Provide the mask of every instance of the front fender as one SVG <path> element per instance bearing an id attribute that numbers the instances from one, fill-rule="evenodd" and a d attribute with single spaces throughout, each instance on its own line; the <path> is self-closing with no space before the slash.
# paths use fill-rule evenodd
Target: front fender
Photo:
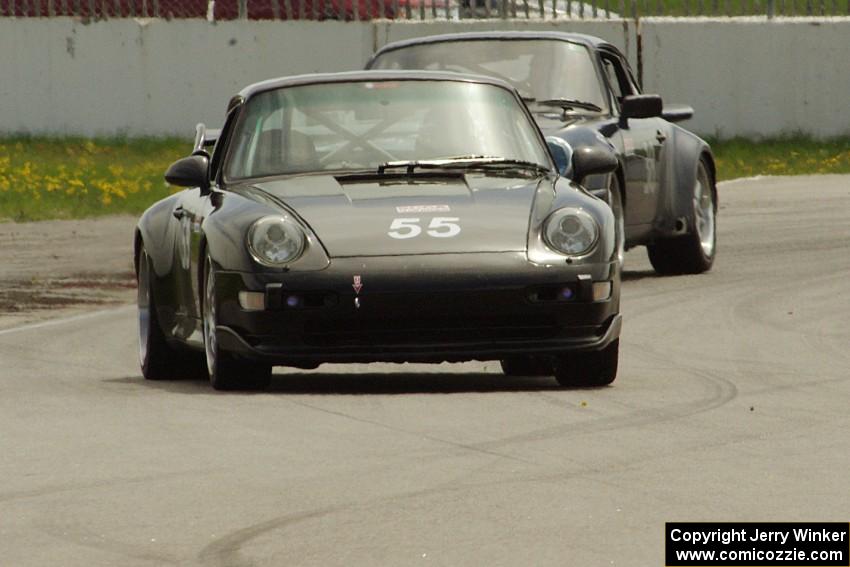
<path id="1" fill-rule="evenodd" d="M 599 243 L 590 255 L 570 262 L 573 266 L 578 263 L 599 268 L 607 273 L 608 267 L 615 259 L 616 251 L 615 220 L 610 207 L 601 199 L 589 193 L 576 183 L 564 178 L 559 178 L 554 186 L 546 183 L 541 183 L 537 190 L 529 225 L 528 252 L 528 260 L 537 264 L 552 265 L 567 262 L 567 257 L 550 250 L 543 240 L 543 224 L 552 212 L 563 207 L 581 208 L 593 216 L 600 228 Z M 601 274 L 594 274 L 594 279 L 603 279 L 609 276 Z"/>
<path id="2" fill-rule="evenodd" d="M 236 192 L 224 191 L 214 193 L 210 200 L 210 208 L 202 223 L 202 228 L 204 243 L 203 249 L 209 254 L 217 268 L 230 271 L 247 272 L 265 271 L 270 272 L 311 271 L 324 269 L 330 264 L 323 246 L 310 228 L 298 217 L 297 213 L 270 199 L 260 202 L 255 194 L 249 198 Z M 285 268 L 273 268 L 259 265 L 251 256 L 247 248 L 247 235 L 251 226 L 256 220 L 269 215 L 287 215 L 303 229 L 306 238 L 304 251 L 300 258 Z"/>

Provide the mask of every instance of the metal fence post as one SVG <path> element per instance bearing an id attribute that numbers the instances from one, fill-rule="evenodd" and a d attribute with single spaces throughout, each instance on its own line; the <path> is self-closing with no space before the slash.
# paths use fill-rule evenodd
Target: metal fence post
<path id="1" fill-rule="evenodd" d="M 773 19 L 775 15 L 775 0 L 767 0 L 766 5 L 767 10 L 767 14 L 766 14 L 768 19 Z"/>
<path id="2" fill-rule="evenodd" d="M 239 0 L 238 5 L 238 19 L 247 19 L 248 13 L 247 0 Z"/>

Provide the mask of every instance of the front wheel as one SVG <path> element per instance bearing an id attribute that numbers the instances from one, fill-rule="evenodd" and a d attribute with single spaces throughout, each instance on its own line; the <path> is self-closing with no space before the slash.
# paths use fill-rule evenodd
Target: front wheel
<path id="1" fill-rule="evenodd" d="M 619 354 L 619 338 L 601 350 L 576 353 L 560 356 L 555 364 L 555 376 L 560 385 L 567 387 L 601 387 L 612 383 L 615 379 L 617 374 Z"/>
<path id="2" fill-rule="evenodd" d="M 683 236 L 660 240 L 648 246 L 648 255 L 653 268 L 660 274 L 694 274 L 706 272 L 712 267 L 716 252 L 716 213 L 717 209 L 715 187 L 704 158 L 700 158 L 697 168 L 697 173 L 692 196 L 694 226 L 689 234 Z"/>
<path id="3" fill-rule="evenodd" d="M 240 361 L 220 350 L 215 331 L 217 327 L 215 273 L 211 258 L 207 255 L 204 262 L 204 286 L 202 308 L 204 343 L 207 367 L 210 382 L 214 389 L 219 390 L 254 389 L 267 389 L 271 379 L 271 366 L 248 361 Z"/>

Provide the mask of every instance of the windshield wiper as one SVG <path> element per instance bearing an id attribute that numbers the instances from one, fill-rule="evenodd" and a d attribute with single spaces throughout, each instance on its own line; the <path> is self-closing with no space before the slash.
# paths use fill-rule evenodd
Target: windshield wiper
<path id="1" fill-rule="evenodd" d="M 497 156 L 479 155 L 462 155 L 436 159 L 405 161 L 391 161 L 379 165 L 377 172 L 381 175 L 385 174 L 388 169 L 394 169 L 405 168 L 408 175 L 412 175 L 415 169 L 443 169 L 466 168 L 530 169 L 536 172 L 546 173 L 550 172 L 550 167 L 530 161 L 506 158 Z"/>
<path id="2" fill-rule="evenodd" d="M 560 107 L 563 111 L 577 109 L 588 110 L 596 112 L 600 112 L 604 109 L 594 103 L 580 100 L 561 98 L 556 98 L 552 99 L 547 99 L 534 102 L 538 105 Z"/>

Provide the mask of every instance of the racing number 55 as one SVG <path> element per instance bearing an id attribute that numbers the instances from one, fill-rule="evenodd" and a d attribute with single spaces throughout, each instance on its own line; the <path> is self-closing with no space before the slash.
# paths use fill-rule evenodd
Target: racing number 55
<path id="1" fill-rule="evenodd" d="M 458 224 L 460 219 L 456 217 L 435 217 L 431 219 L 426 232 L 429 236 L 439 238 L 449 238 L 457 236 L 461 231 L 460 225 Z M 395 239 L 407 239 L 417 237 L 422 233 L 422 229 L 419 218 L 394 218 L 391 224 L 389 232 L 386 234 Z"/>

